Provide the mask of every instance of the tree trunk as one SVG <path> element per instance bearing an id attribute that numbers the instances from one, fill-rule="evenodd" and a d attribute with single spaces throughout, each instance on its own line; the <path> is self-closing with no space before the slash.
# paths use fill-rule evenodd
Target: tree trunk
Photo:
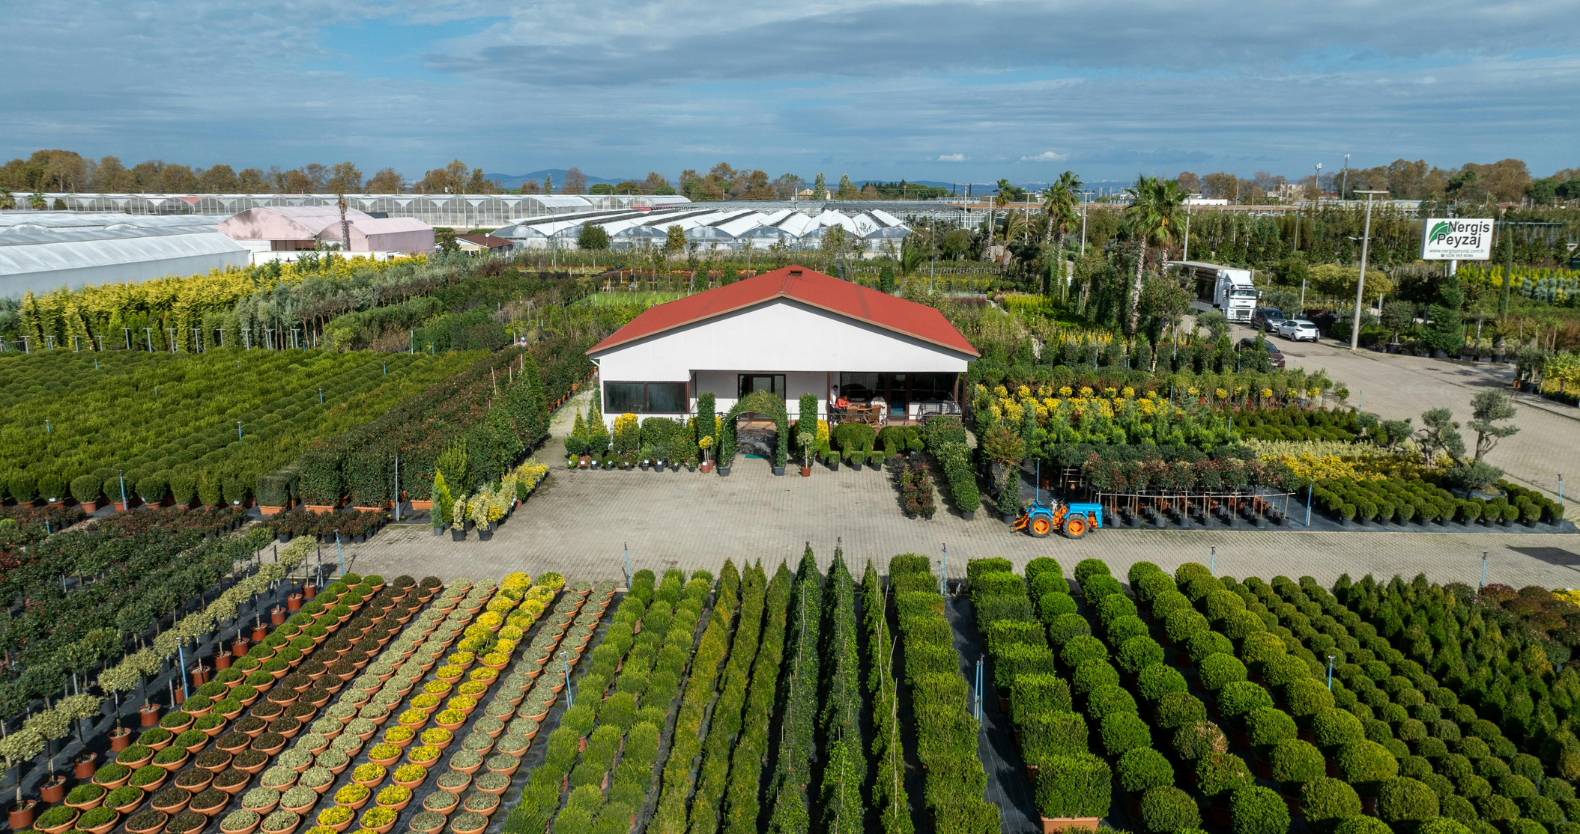
<path id="1" fill-rule="evenodd" d="M 1129 311 L 1126 331 L 1127 335 L 1134 335 L 1139 325 L 1139 299 L 1143 283 L 1146 242 L 1144 236 L 1138 246 L 1138 257 L 1134 279 L 1130 294 Z"/>

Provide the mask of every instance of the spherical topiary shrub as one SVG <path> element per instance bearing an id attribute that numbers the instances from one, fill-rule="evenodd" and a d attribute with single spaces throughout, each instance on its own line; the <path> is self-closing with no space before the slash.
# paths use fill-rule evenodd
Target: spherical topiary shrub
<path id="1" fill-rule="evenodd" d="M 1102 623 L 1111 624 L 1122 617 L 1138 615 L 1138 610 L 1134 602 L 1122 594 L 1104 596 L 1095 605 L 1099 619 Z"/>
<path id="2" fill-rule="evenodd" d="M 1452 780 L 1440 774 L 1433 772 L 1418 778 L 1438 795 L 1440 804 L 1445 797 L 1456 795 Z"/>
<path id="3" fill-rule="evenodd" d="M 1496 784 L 1505 777 L 1511 775 L 1512 772 L 1506 762 L 1500 757 L 1493 756 L 1476 761 L 1475 765 L 1477 774 Z"/>
<path id="4" fill-rule="evenodd" d="M 1339 779 L 1323 777 L 1306 782 L 1301 789 L 1300 796 L 1302 808 L 1308 824 L 1320 832 L 1330 832 L 1341 820 L 1362 814 L 1362 804 L 1359 796 L 1349 784 Z"/>
<path id="5" fill-rule="evenodd" d="M 1479 819 L 1478 814 L 1471 800 L 1459 795 L 1451 795 L 1445 796 L 1439 795 L 1440 813 L 1444 817 L 1459 821 L 1467 825 Z"/>
<path id="6" fill-rule="evenodd" d="M 1266 685 L 1270 688 L 1281 688 L 1297 680 L 1311 677 L 1312 673 L 1305 660 L 1299 656 L 1286 654 L 1272 659 L 1264 663 L 1262 674 Z"/>
<path id="7" fill-rule="evenodd" d="M 1086 618 L 1076 613 L 1072 612 L 1055 616 L 1049 623 L 1048 628 L 1049 638 L 1054 647 L 1062 647 L 1070 640 L 1078 636 L 1086 636 L 1091 634 L 1091 627 Z"/>
<path id="8" fill-rule="evenodd" d="M 1536 786 L 1529 778 L 1515 773 L 1505 776 L 1496 783 L 1498 792 L 1507 797 L 1517 801 L 1539 795 Z"/>
<path id="9" fill-rule="evenodd" d="M 1325 777 L 1325 760 L 1321 752 L 1313 745 L 1297 738 L 1281 741 L 1272 749 L 1270 757 L 1273 778 L 1281 783 L 1287 795 L 1297 795 L 1302 784 Z"/>
<path id="10" fill-rule="evenodd" d="M 1144 699 L 1155 704 L 1171 693 L 1182 693 L 1188 691 L 1188 683 L 1180 671 L 1166 664 L 1156 664 L 1145 668 L 1137 675 L 1137 690 Z"/>
<path id="11" fill-rule="evenodd" d="M 1107 661 L 1108 657 L 1107 649 L 1101 641 L 1091 635 L 1087 634 L 1072 637 L 1065 642 L 1060 652 L 1060 659 L 1069 668 L 1073 669 L 1088 661 L 1095 660 Z"/>
<path id="12" fill-rule="evenodd" d="M 1246 602 L 1237 594 L 1224 588 L 1208 593 L 1204 599 L 1202 609 L 1209 620 L 1216 624 L 1220 624 L 1226 621 L 1228 617 L 1234 613 L 1246 611 Z"/>
<path id="13" fill-rule="evenodd" d="M 1092 692 L 1088 697 L 1087 713 L 1095 722 L 1099 722 L 1111 715 L 1118 713 L 1137 713 L 1138 709 L 1133 697 L 1129 691 L 1118 685 L 1105 685 Z"/>
<path id="14" fill-rule="evenodd" d="M 1416 834 L 1472 834 L 1471 829 L 1457 820 L 1439 816 L 1440 817 L 1423 822 L 1417 829 Z"/>
<path id="15" fill-rule="evenodd" d="M 1129 750 L 1150 745 L 1151 741 L 1150 728 L 1135 712 L 1117 712 L 1107 716 L 1101 722 L 1099 731 L 1106 755 L 1113 757 L 1118 756 Z"/>
<path id="16" fill-rule="evenodd" d="M 1201 721 L 1181 727 L 1174 735 L 1173 742 L 1176 751 L 1182 760 L 1193 763 L 1210 754 L 1228 752 L 1228 740 L 1217 725 L 1206 721 Z"/>
<path id="17" fill-rule="evenodd" d="M 1038 608 L 1041 618 L 1045 621 L 1049 621 L 1059 616 L 1076 613 L 1079 606 L 1072 596 L 1066 592 L 1060 591 L 1052 591 L 1038 596 Z"/>
<path id="18" fill-rule="evenodd" d="M 1195 610 L 1186 608 L 1175 611 L 1168 616 L 1164 624 L 1165 632 L 1175 644 L 1183 646 L 1193 635 L 1210 630 L 1209 624 L 1206 618 Z"/>
<path id="19" fill-rule="evenodd" d="M 1392 826 L 1422 822 L 1439 816 L 1439 805 L 1437 795 L 1426 785 L 1418 780 L 1405 777 L 1399 777 L 1382 782 L 1378 789 L 1377 816 Z"/>
<path id="20" fill-rule="evenodd" d="M 1287 804 L 1274 792 L 1266 788 L 1253 786 L 1239 789 L 1232 794 L 1230 803 L 1231 827 L 1233 834 L 1285 834 L 1291 822 Z"/>
<path id="21" fill-rule="evenodd" d="M 1541 781 L 1541 794 L 1558 802 L 1572 801 L 1576 800 L 1576 792 L 1573 784 L 1565 779 L 1554 776 Z"/>
<path id="22" fill-rule="evenodd" d="M 1540 759 L 1528 753 L 1521 753 L 1513 758 L 1510 762 L 1512 772 L 1535 782 L 1541 781 L 1543 773 L 1543 767 Z"/>
<path id="23" fill-rule="evenodd" d="M 1076 695 L 1085 696 L 1102 687 L 1120 684 L 1120 676 L 1117 670 L 1105 660 L 1089 660 L 1077 666 L 1071 677 L 1071 688 Z"/>
<path id="24" fill-rule="evenodd" d="M 1253 784 L 1253 778 L 1249 768 L 1237 754 L 1226 753 L 1212 753 L 1197 760 L 1196 771 L 1198 787 L 1205 796 L 1212 797 L 1231 794 L 1240 789 Z"/>
<path id="25" fill-rule="evenodd" d="M 1398 759 L 1402 759 L 1411 755 L 1410 747 L 1403 741 L 1396 739 L 1391 739 L 1379 743 L 1383 748 L 1387 750 Z"/>
<path id="26" fill-rule="evenodd" d="M 1329 708 L 1320 711 L 1312 716 L 1310 724 L 1317 746 L 1326 749 L 1336 749 L 1364 739 L 1364 728 L 1360 720 L 1350 713 L 1336 708 Z"/>
<path id="27" fill-rule="evenodd" d="M 1138 675 L 1149 667 L 1163 664 L 1165 653 L 1162 646 L 1145 633 L 1130 637 L 1120 644 L 1116 657 L 1119 667 L 1127 674 Z"/>
<path id="28" fill-rule="evenodd" d="M 1254 709 L 1246 718 L 1247 733 L 1252 745 L 1268 751 L 1282 741 L 1295 738 L 1299 731 L 1294 721 L 1288 714 L 1273 706 Z"/>
<path id="29" fill-rule="evenodd" d="M 1085 596 L 1089 603 L 1094 603 L 1104 597 L 1109 595 L 1122 593 L 1122 585 L 1116 578 L 1105 576 L 1094 576 L 1080 583 L 1081 592 Z"/>
<path id="30" fill-rule="evenodd" d="M 1234 645 L 1227 637 L 1218 632 L 1210 630 L 1196 632 L 1185 641 L 1184 647 L 1192 662 L 1199 665 L 1209 657 L 1213 655 L 1234 656 Z"/>
<path id="31" fill-rule="evenodd" d="M 1120 617 L 1109 623 L 1106 629 L 1109 642 L 1115 646 L 1122 646 L 1125 641 L 1134 637 L 1149 635 L 1149 629 L 1139 617 L 1130 615 Z M 1124 598 L 1117 594 L 1109 598 Z"/>
<path id="32" fill-rule="evenodd" d="M 1188 598 L 1176 590 L 1164 590 L 1152 600 L 1152 616 L 1159 623 L 1165 623 L 1170 615 L 1179 610 L 1192 609 L 1192 604 Z"/>
<path id="33" fill-rule="evenodd" d="M 1549 834 L 1548 829 L 1540 823 L 1534 820 L 1523 818 L 1519 818 L 1505 822 L 1504 827 L 1507 834 Z"/>
<path id="34" fill-rule="evenodd" d="M 1424 723 L 1412 718 L 1408 718 L 1395 724 L 1395 737 L 1409 743 L 1416 743 L 1430 736 Z"/>
<path id="35" fill-rule="evenodd" d="M 1158 726 L 1166 730 L 1174 730 L 1192 723 L 1206 720 L 1207 712 L 1204 702 L 1187 692 L 1182 691 L 1166 694 L 1157 705 L 1155 719 Z"/>
<path id="36" fill-rule="evenodd" d="M 1248 635 L 1243 641 L 1241 647 L 1241 656 L 1251 668 L 1260 670 L 1264 664 L 1286 654 L 1286 646 L 1277 634 L 1270 632 L 1261 632 Z"/>
<path id="37" fill-rule="evenodd" d="M 1173 767 L 1162 753 L 1151 747 L 1140 747 L 1129 750 L 1121 756 L 1116 766 L 1120 787 L 1127 793 L 1138 796 L 1153 788 L 1172 785 L 1174 781 Z"/>
<path id="38" fill-rule="evenodd" d="M 1292 682 L 1285 689 L 1285 697 L 1291 713 L 1299 723 L 1306 723 L 1319 712 L 1334 707 L 1333 695 L 1322 682 L 1315 679 L 1307 678 Z"/>
<path id="39" fill-rule="evenodd" d="M 1339 822 L 1334 830 L 1334 834 L 1393 834 L 1393 829 L 1379 819 L 1369 816 L 1360 815 L 1347 818 Z"/>
<path id="40" fill-rule="evenodd" d="M 1473 800 L 1481 817 L 1495 824 L 1515 819 L 1519 816 L 1519 808 L 1513 800 L 1495 793 Z"/>
<path id="41" fill-rule="evenodd" d="M 1434 772 L 1429 761 L 1422 757 L 1413 755 L 1399 758 L 1401 776 L 1415 779 L 1419 779 Z"/>
<path id="42" fill-rule="evenodd" d="M 1337 763 L 1346 781 L 1355 786 L 1359 793 L 1373 795 L 1383 782 L 1395 778 L 1398 772 L 1398 759 L 1381 745 L 1371 741 L 1360 741 L 1339 749 L 1337 756 Z"/>
<path id="43" fill-rule="evenodd" d="M 1199 668 L 1199 679 L 1203 687 L 1210 692 L 1216 692 L 1228 684 L 1247 680 L 1248 674 L 1244 664 L 1229 654 L 1213 654 L 1203 659 Z"/>
<path id="44" fill-rule="evenodd" d="M 1472 773 L 1460 777 L 1455 782 L 1457 793 L 1471 800 L 1478 800 L 1492 794 L 1492 784 L 1484 777 Z"/>
<path id="45" fill-rule="evenodd" d="M 1230 615 L 1221 626 L 1222 632 L 1232 640 L 1238 643 L 1256 634 L 1266 633 L 1268 627 L 1266 622 L 1258 614 L 1251 611 L 1240 611 Z"/>
<path id="46" fill-rule="evenodd" d="M 1520 808 L 1522 817 L 1534 820 L 1548 827 L 1555 825 L 1564 819 L 1563 811 L 1556 801 L 1542 796 L 1534 796 L 1518 800 L 1517 803 Z"/>
<path id="47" fill-rule="evenodd" d="M 1274 705 L 1272 697 L 1261 685 L 1248 681 L 1234 681 L 1226 684 L 1217 692 L 1217 707 L 1221 715 L 1228 721 L 1237 725 L 1243 723 L 1243 719 L 1253 710 Z"/>
<path id="48" fill-rule="evenodd" d="M 1150 834 L 1162 834 L 1200 827 L 1201 821 L 1199 810 L 1194 800 L 1181 789 L 1170 786 L 1152 788 L 1142 796 L 1140 803 L 1142 827 Z"/>
<path id="49" fill-rule="evenodd" d="M 1084 584 L 1090 578 L 1096 576 L 1111 576 L 1111 570 L 1104 560 L 1093 558 L 1089 558 L 1080 561 L 1075 567 L 1072 574 L 1077 583 Z"/>
<path id="50" fill-rule="evenodd" d="M 1440 760 L 1448 755 L 1448 746 L 1441 738 L 1429 737 L 1416 742 L 1412 746 L 1418 755 L 1432 761 Z"/>

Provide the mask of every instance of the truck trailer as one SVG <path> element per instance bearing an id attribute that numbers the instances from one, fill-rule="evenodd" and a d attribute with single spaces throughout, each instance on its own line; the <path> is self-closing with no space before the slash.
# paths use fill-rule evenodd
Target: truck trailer
<path id="1" fill-rule="evenodd" d="M 1186 276 L 1194 281 L 1198 298 L 1203 301 L 1209 301 L 1232 322 L 1251 323 L 1259 294 L 1253 283 L 1253 270 L 1202 262 L 1184 261 L 1171 261 L 1166 266 L 1176 267 Z"/>

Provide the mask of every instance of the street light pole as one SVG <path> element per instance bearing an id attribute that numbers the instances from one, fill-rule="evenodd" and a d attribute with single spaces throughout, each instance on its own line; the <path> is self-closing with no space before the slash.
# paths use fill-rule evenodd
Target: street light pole
<path id="1" fill-rule="evenodd" d="M 1346 153 L 1344 159 L 1344 165 L 1342 171 L 1341 188 L 1339 194 L 1340 200 L 1343 200 L 1347 187 L 1347 165 L 1350 154 Z"/>
<path id="2" fill-rule="evenodd" d="M 1358 276 L 1356 304 L 1352 329 L 1350 351 L 1355 351 L 1358 346 L 1358 338 L 1360 329 L 1365 277 L 1364 275 L 1367 264 L 1369 244 L 1369 232 L 1372 201 L 1372 196 L 1376 194 L 1387 194 L 1387 190 L 1366 190 L 1356 193 L 1364 193 L 1366 197 L 1366 204 L 1362 252 Z"/>

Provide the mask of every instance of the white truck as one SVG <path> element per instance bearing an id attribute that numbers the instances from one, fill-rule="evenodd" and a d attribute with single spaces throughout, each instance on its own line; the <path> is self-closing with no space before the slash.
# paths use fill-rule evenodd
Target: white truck
<path id="1" fill-rule="evenodd" d="M 1194 280 L 1198 296 L 1202 301 L 1209 301 L 1232 322 L 1250 323 L 1256 307 L 1259 294 L 1253 283 L 1253 270 L 1202 262 L 1174 261 L 1167 265 L 1179 268 L 1182 274 Z"/>

